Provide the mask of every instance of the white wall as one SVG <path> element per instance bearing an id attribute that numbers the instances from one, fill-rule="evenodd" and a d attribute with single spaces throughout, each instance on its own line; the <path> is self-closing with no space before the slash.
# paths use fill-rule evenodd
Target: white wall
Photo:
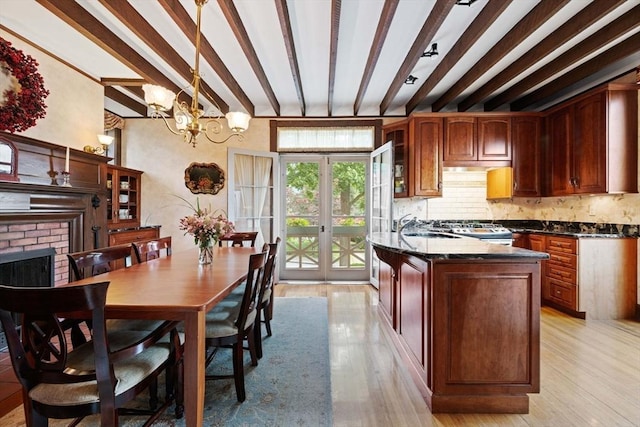
<path id="1" fill-rule="evenodd" d="M 42 75 L 45 87 L 51 93 L 45 98 L 46 112 L 45 117 L 37 121 L 35 126 L 17 134 L 81 150 L 87 144 L 94 146 L 98 145 L 96 134 L 103 134 L 104 122 L 104 88 L 100 83 L 68 67 L 57 59 L 40 50 L 5 32 L 0 29 L 0 37 L 11 42 L 13 47 L 34 58 L 38 63 L 38 72 Z"/>
<path id="2" fill-rule="evenodd" d="M 202 206 L 227 211 L 227 185 L 217 195 L 201 194 L 192 194 L 185 185 L 184 176 L 185 169 L 193 162 L 204 163 L 216 163 L 222 168 L 228 181 L 227 151 L 228 147 L 241 148 L 259 151 L 269 151 L 269 119 L 252 119 L 249 128 L 244 134 L 245 139 L 241 143 L 235 137 L 223 144 L 213 144 L 201 135 L 195 148 L 183 141 L 182 137 L 171 134 L 160 119 L 128 119 L 125 124 L 123 135 L 123 166 L 144 171 L 142 178 L 142 206 L 141 225 L 161 225 L 161 236 L 172 236 L 174 250 L 192 248 L 194 244 L 191 236 L 184 236 L 184 232 L 178 229 L 178 222 L 180 218 L 191 213 L 185 203 L 176 196 L 186 199 L 195 205 L 197 197 Z"/>

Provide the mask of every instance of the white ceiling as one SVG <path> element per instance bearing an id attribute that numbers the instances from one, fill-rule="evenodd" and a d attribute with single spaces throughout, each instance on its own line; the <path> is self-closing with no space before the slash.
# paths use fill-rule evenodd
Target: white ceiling
<path id="1" fill-rule="evenodd" d="M 210 45 L 222 62 L 218 64 L 203 53 L 199 66 L 203 81 L 217 96 L 222 110 L 242 110 L 256 117 L 358 117 L 403 116 L 415 111 L 539 110 L 582 91 L 622 75 L 631 76 L 640 63 L 640 0 L 478 0 L 469 5 L 457 5 L 455 0 L 210 0 L 202 9 L 202 43 Z M 193 67 L 196 6 L 193 0 L 0 0 L 0 27 L 27 40 L 105 85 L 105 108 L 123 117 L 143 117 L 146 108 L 139 89 L 143 81 L 183 88 L 189 86 L 189 67 Z M 429 58 L 420 55 L 436 42 L 439 55 Z M 413 85 L 403 83 L 409 73 L 418 78 Z M 493 21 L 487 17 L 490 9 L 501 9 Z M 189 38 L 176 22 L 186 20 Z M 160 56 L 149 44 L 164 41 L 169 44 L 157 46 Z M 181 59 L 184 72 L 177 71 L 175 63 Z M 199 98 L 207 109 L 215 104 Z M 389 26 L 380 21 L 383 16 L 389 16 Z M 548 74 L 534 79 L 541 72 Z"/>

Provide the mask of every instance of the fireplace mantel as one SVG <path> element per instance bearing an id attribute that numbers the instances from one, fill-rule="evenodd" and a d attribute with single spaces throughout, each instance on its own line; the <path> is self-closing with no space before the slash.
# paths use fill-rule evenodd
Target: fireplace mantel
<path id="1" fill-rule="evenodd" d="M 22 136 L 0 132 L 0 137 L 10 140 L 18 150 L 18 174 L 19 182 L 0 182 L 0 225 L 52 222 L 69 222 L 69 252 L 93 249 L 97 246 L 107 246 L 107 198 L 109 193 L 106 187 L 106 165 L 110 158 L 72 149 L 70 151 L 69 168 L 71 172 L 71 188 L 58 185 L 62 180 L 60 172 L 64 167 L 66 147 Z M 58 172 L 57 179 L 53 172 Z"/>

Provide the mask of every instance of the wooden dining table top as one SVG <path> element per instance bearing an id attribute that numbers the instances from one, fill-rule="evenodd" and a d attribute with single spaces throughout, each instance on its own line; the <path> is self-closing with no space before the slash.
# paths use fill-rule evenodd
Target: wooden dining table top
<path id="1" fill-rule="evenodd" d="M 138 264 L 74 282 L 70 285 L 106 281 L 110 282 L 108 290 L 105 310 L 108 318 L 180 320 L 184 322 L 184 389 L 186 425 L 199 427 L 203 425 L 205 382 L 205 314 L 226 296 L 246 278 L 250 255 L 259 252 L 259 248 L 247 247 L 213 247 L 213 263 L 206 265 L 199 265 L 197 248 L 190 250 L 173 252 L 172 255 Z"/>
<path id="2" fill-rule="evenodd" d="M 208 311 L 244 280 L 247 274 L 249 255 L 258 252 L 257 248 L 241 247 L 213 247 L 214 256 L 212 264 L 199 265 L 197 248 L 173 253 L 169 256 L 134 265 L 128 268 L 120 269 L 71 283 L 74 284 L 92 283 L 98 280 L 110 282 L 106 306 L 107 316 L 111 317 L 122 309 L 128 313 L 125 317 L 130 317 L 130 311 L 148 312 L 194 311 Z"/>

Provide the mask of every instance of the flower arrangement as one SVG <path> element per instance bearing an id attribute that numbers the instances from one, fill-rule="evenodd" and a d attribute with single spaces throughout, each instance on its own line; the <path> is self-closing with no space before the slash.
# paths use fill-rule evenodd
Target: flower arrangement
<path id="1" fill-rule="evenodd" d="M 194 214 L 188 215 L 180 219 L 180 223 L 179 228 L 185 231 L 185 234 L 191 234 L 194 238 L 195 244 L 202 248 L 214 245 L 223 236 L 235 230 L 233 223 L 227 219 L 223 212 L 216 215 L 217 211 L 212 212 L 208 209 L 201 209 L 197 198 L 195 207 L 188 202 L 189 207 L 193 209 Z"/>
<path id="2" fill-rule="evenodd" d="M 30 56 L 11 46 L 10 42 L 0 37 L 0 130 L 12 132 L 23 131 L 35 125 L 37 119 L 44 117 L 46 113 L 44 99 L 49 95 L 49 91 L 45 89 L 43 78 L 37 71 L 37 61 Z"/>

